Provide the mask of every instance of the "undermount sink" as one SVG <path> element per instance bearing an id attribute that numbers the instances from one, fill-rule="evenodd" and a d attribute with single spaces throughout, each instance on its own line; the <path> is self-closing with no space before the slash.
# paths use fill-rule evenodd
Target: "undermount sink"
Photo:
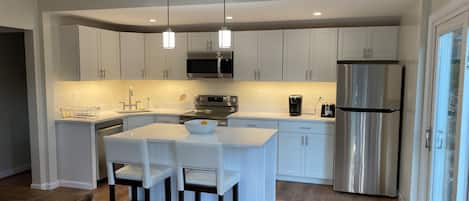
<path id="1" fill-rule="evenodd" d="M 121 111 L 117 111 L 117 113 L 127 114 L 132 113 L 141 113 L 150 112 L 150 110 L 119 110 Z"/>

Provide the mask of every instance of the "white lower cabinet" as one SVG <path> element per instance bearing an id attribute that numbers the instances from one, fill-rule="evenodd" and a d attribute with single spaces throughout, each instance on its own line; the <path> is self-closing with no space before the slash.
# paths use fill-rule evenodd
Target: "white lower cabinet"
<path id="1" fill-rule="evenodd" d="M 302 135 L 291 133 L 279 133 L 278 138 L 278 166 L 277 170 L 279 175 L 284 175 L 295 176 L 299 177 L 303 176 L 303 170 L 304 152 L 302 143 L 304 136 Z"/>
<path id="2" fill-rule="evenodd" d="M 177 124 L 181 123 L 178 121 L 180 120 L 179 116 L 167 115 L 159 115 L 155 117 L 155 123 L 162 123 L 173 124 Z"/>
<path id="3" fill-rule="evenodd" d="M 151 124 L 155 122 L 155 116 L 151 115 L 147 115 L 149 116 L 130 116 L 124 119 L 124 130 L 129 130 L 145 126 Z"/>
<path id="4" fill-rule="evenodd" d="M 329 180 L 333 178 L 334 153 L 335 141 L 335 136 L 326 134 L 310 134 L 305 136 L 305 143 L 304 176 L 310 178 Z"/>

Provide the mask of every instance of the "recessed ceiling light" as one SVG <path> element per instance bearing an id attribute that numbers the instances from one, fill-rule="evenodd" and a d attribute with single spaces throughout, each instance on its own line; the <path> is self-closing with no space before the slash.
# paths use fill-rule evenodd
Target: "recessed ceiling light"
<path id="1" fill-rule="evenodd" d="M 314 12 L 313 15 L 316 16 L 321 16 L 322 14 L 322 12 Z"/>
<path id="2" fill-rule="evenodd" d="M 231 16 L 226 16 L 227 21 L 228 20 L 232 20 L 234 18 Z"/>
<path id="3" fill-rule="evenodd" d="M 154 23 L 158 21 L 155 19 L 149 19 L 149 22 Z"/>

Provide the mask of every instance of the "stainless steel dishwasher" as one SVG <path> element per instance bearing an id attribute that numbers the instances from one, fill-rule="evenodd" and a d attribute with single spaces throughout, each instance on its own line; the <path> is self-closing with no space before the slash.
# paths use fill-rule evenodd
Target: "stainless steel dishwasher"
<path id="1" fill-rule="evenodd" d="M 95 125 L 96 141 L 96 166 L 97 174 L 96 176 L 98 181 L 103 179 L 107 177 L 106 163 L 104 142 L 103 140 L 104 136 L 108 136 L 122 132 L 123 132 L 123 120 L 121 119 L 117 119 L 115 120 L 108 121 L 100 123 L 99 123 Z"/>

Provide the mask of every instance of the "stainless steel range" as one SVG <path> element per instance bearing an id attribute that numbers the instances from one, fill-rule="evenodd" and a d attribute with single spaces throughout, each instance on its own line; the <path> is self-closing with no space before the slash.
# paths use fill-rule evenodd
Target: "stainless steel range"
<path id="1" fill-rule="evenodd" d="M 203 119 L 218 120 L 218 126 L 227 126 L 228 122 L 227 121 L 227 117 L 232 114 L 238 111 L 238 96 L 210 95 L 198 95 L 195 100 L 195 109 L 191 111 L 187 112 L 180 116 L 180 123 L 182 124 L 187 121 L 195 119 Z"/>

